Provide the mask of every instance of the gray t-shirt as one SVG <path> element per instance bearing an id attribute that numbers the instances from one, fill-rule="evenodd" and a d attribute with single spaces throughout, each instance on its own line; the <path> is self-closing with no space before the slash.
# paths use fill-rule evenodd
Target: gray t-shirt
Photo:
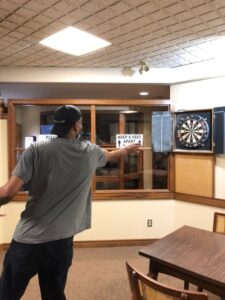
<path id="1" fill-rule="evenodd" d="M 29 196 L 25 209 L 21 214 L 21 218 L 15 230 L 14 239 L 19 242 L 28 243 L 41 243 L 70 237 L 90 227 L 91 219 L 91 197 L 90 188 L 92 176 L 97 168 L 106 165 L 106 158 L 101 148 L 95 144 L 62 138 L 57 138 L 51 140 L 32 144 L 23 154 L 14 170 L 12 174 L 24 180 L 25 183 L 29 183 Z"/>

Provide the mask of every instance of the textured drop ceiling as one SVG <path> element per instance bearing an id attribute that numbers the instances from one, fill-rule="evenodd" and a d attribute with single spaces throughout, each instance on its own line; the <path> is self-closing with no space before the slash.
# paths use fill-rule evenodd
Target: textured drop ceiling
<path id="1" fill-rule="evenodd" d="M 115 0 L 0 0 L 0 66 L 12 66 L 31 67 L 40 66 L 81 67 L 131 67 L 138 66 L 140 61 L 144 60 L 152 67 L 177 67 L 210 59 L 211 55 L 207 53 L 208 46 L 216 39 L 225 35 L 225 0 L 125 0 L 121 1 Z M 112 45 L 100 51 L 85 56 L 77 57 L 53 50 L 37 43 L 42 39 L 68 26 L 75 26 L 94 34 L 109 41 Z M 72 41 L 78 43 L 80 41 Z"/>

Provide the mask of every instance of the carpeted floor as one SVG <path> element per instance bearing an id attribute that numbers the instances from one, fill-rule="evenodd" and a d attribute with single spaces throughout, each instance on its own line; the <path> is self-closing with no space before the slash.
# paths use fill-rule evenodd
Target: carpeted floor
<path id="1" fill-rule="evenodd" d="M 138 252 L 143 246 L 134 247 L 121 247 L 99 248 L 82 248 L 74 249 L 74 255 L 73 264 L 70 269 L 66 289 L 67 300 L 130 300 L 130 293 L 125 264 L 126 260 L 145 273 L 147 273 L 148 267 L 148 260 L 145 258 L 138 255 Z M 41 300 L 37 278 L 35 276 L 31 281 L 22 299 L 23 300 Z M 183 288 L 183 283 L 182 281 L 166 275 L 160 275 L 159 280 L 168 284 L 174 285 Z M 219 300 L 219 297 L 218 297 L 209 293 L 209 300 Z M 5 253 L 3 251 L 0 255 L 0 269 L 1 271 L 3 258 Z M 196 287 L 190 286 L 190 288 L 196 289 Z"/>

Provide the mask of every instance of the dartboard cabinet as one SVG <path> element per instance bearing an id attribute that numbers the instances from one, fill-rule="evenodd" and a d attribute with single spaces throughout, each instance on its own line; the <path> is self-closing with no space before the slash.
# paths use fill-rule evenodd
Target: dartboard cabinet
<path id="1" fill-rule="evenodd" d="M 212 114 L 212 110 L 196 110 L 194 111 L 186 111 L 178 112 L 174 113 L 175 117 L 174 128 L 174 151 L 180 151 L 209 152 L 213 152 L 212 133 L 212 120 L 213 122 Z"/>

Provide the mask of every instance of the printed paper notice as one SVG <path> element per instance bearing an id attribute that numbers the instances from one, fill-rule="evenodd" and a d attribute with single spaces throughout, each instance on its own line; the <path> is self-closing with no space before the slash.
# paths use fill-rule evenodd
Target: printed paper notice
<path id="1" fill-rule="evenodd" d="M 38 141 L 45 141 L 50 139 L 57 138 L 57 135 L 53 134 L 40 134 L 38 137 Z"/>
<path id="2" fill-rule="evenodd" d="M 139 144 L 143 146 L 143 134 L 116 134 L 116 147 L 119 148 L 124 147 L 130 144 Z"/>

